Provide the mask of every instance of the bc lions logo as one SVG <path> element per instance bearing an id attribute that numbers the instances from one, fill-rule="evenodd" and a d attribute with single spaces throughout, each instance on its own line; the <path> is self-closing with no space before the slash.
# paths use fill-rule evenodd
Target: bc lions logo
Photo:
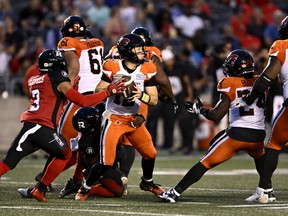
<path id="1" fill-rule="evenodd" d="M 233 67 L 235 62 L 238 58 L 238 55 L 237 54 L 234 54 L 230 55 L 229 59 L 227 61 L 227 65 L 231 66 L 232 67 Z"/>
<path id="2" fill-rule="evenodd" d="M 122 39 L 119 43 L 119 45 L 123 46 L 127 45 L 130 41 L 128 38 L 122 38 Z"/>

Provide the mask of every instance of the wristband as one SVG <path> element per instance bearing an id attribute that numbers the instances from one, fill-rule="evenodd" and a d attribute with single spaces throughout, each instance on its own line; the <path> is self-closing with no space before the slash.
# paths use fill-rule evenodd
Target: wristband
<path id="1" fill-rule="evenodd" d="M 151 97 L 147 94 L 143 92 L 142 91 L 141 98 L 140 96 L 139 100 L 146 104 L 150 104 L 149 103 L 151 99 Z"/>

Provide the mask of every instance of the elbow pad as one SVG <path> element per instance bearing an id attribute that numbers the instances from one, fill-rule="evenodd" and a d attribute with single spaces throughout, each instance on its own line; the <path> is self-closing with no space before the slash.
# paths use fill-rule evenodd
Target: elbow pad
<path id="1" fill-rule="evenodd" d="M 264 74 L 260 76 L 256 81 L 254 85 L 253 90 L 254 90 L 256 94 L 257 92 L 259 96 L 260 95 L 265 92 L 268 87 L 270 86 L 271 80 L 270 78 L 269 78 Z"/>
<path id="2" fill-rule="evenodd" d="M 271 81 L 270 77 L 269 79 L 265 74 L 262 74 L 255 82 L 255 83 L 251 92 L 246 98 L 245 100 L 247 104 L 247 105 L 251 105 L 256 99 L 257 98 L 267 90 L 270 85 Z"/>

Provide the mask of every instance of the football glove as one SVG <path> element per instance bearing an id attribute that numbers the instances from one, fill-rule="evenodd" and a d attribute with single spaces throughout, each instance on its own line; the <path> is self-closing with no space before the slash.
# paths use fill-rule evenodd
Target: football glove
<path id="1" fill-rule="evenodd" d="M 200 114 L 200 110 L 203 106 L 203 104 L 201 100 L 198 97 L 196 98 L 197 102 L 195 103 L 188 101 L 185 102 L 185 110 L 186 108 L 188 112 L 196 114 Z"/>
<path id="2" fill-rule="evenodd" d="M 253 104 L 254 100 L 252 99 L 251 98 L 249 95 L 245 95 L 244 97 L 236 99 L 234 103 L 236 108 L 242 107 Z"/>
<path id="3" fill-rule="evenodd" d="M 124 82 L 121 80 L 120 80 L 116 82 L 113 81 L 107 88 L 106 92 L 107 96 L 111 96 L 117 94 L 123 93 L 123 92 L 126 88 Z"/>
<path id="4" fill-rule="evenodd" d="M 137 128 L 141 126 L 145 121 L 145 119 L 143 115 L 139 113 L 134 116 L 134 120 L 132 122 L 131 120 L 130 126 L 133 128 Z"/>

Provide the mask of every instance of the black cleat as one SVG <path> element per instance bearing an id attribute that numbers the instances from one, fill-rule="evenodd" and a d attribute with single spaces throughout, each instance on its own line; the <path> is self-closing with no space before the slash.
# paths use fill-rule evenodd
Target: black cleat
<path id="1" fill-rule="evenodd" d="M 67 183 L 64 188 L 60 191 L 59 196 L 61 198 L 63 198 L 68 195 L 72 193 L 77 193 L 81 186 L 82 186 L 82 182 L 81 180 L 77 180 L 70 178 L 67 182 Z"/>

